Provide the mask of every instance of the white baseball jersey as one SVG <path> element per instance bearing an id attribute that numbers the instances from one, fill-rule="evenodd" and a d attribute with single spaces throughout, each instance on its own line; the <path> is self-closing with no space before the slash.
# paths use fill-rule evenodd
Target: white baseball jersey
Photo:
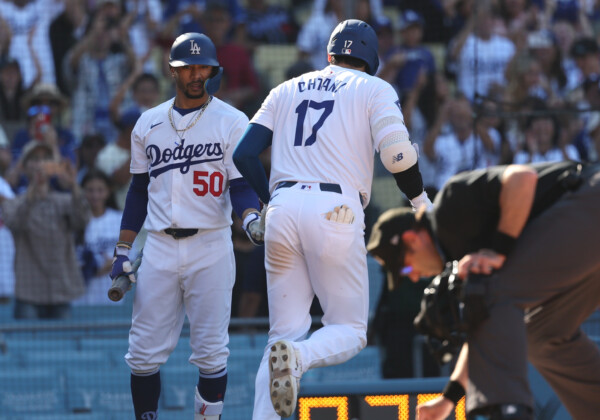
<path id="1" fill-rule="evenodd" d="M 149 172 L 150 176 L 148 211 L 145 226 L 148 231 L 161 231 L 167 228 L 185 228 L 216 229 L 231 225 L 232 206 L 228 192 L 229 180 L 242 177 L 231 160 L 233 151 L 248 124 L 247 115 L 214 97 L 198 121 L 193 124 L 198 112 L 192 112 L 182 117 L 176 110 L 170 110 L 173 98 L 143 113 L 132 131 L 131 173 L 136 174 Z M 176 128 L 180 130 L 192 124 L 187 131 L 177 133 L 170 123 L 169 112 Z"/>
<path id="2" fill-rule="evenodd" d="M 504 72 L 508 63 L 515 53 L 515 47 L 511 40 L 502 36 L 494 35 L 488 40 L 484 40 L 480 38 L 470 35 L 463 46 L 458 60 L 457 83 L 459 90 L 465 94 L 470 100 L 473 100 L 476 92 L 481 95 L 486 95 L 491 84 L 496 83 L 502 85 L 506 84 Z"/>
<path id="3" fill-rule="evenodd" d="M 251 122 L 265 126 L 274 132 L 271 154 L 270 192 L 279 182 L 286 181 L 338 183 L 361 193 L 364 207 L 368 204 L 373 176 L 374 154 L 383 138 L 388 134 L 391 127 L 404 129 L 408 138 L 397 93 L 387 82 L 361 71 L 331 65 L 322 70 L 308 73 L 283 83 L 272 90 Z"/>

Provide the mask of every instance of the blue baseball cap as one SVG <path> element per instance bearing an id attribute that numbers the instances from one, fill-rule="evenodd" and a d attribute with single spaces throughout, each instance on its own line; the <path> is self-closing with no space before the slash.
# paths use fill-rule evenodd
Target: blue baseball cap
<path id="1" fill-rule="evenodd" d="M 420 14 L 413 10 L 407 9 L 401 15 L 398 22 L 398 29 L 403 30 L 411 26 L 415 25 L 424 26 L 424 19 Z"/>
<path id="2" fill-rule="evenodd" d="M 119 128 L 123 129 L 131 127 L 134 127 L 141 114 L 138 108 L 132 108 L 127 110 L 120 116 L 119 123 Z"/>

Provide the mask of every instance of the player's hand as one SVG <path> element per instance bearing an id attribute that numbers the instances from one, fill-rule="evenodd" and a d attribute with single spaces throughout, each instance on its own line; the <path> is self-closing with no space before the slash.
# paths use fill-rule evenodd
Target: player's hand
<path id="1" fill-rule="evenodd" d="M 469 273 L 488 275 L 492 273 L 493 270 L 497 270 L 501 268 L 506 260 L 506 256 L 499 254 L 493 250 L 483 249 L 477 252 L 465 255 L 458 263 L 458 276 L 462 279 L 466 279 Z"/>
<path id="2" fill-rule="evenodd" d="M 244 219 L 243 224 L 243 228 L 251 242 L 255 245 L 259 246 L 264 244 L 264 239 L 265 227 L 264 218 L 265 214 L 266 206 L 263 209 L 263 213 L 261 213 L 254 211 L 248 214 Z"/>
<path id="3" fill-rule="evenodd" d="M 434 399 L 418 405 L 416 409 L 417 415 L 417 420 L 443 420 L 447 418 L 452 412 L 454 408 L 454 404 L 448 399 L 442 396 L 439 396 Z"/>
<path id="4" fill-rule="evenodd" d="M 130 250 L 122 247 L 116 247 L 113 259 L 112 267 L 110 275 L 111 279 L 113 280 L 121 275 L 127 275 L 132 283 L 136 283 L 136 278 L 133 272 L 131 263 L 128 256 L 129 251 Z"/>
<path id="5" fill-rule="evenodd" d="M 428 211 L 433 205 L 425 191 L 423 191 L 419 196 L 415 197 L 411 200 L 410 201 L 412 207 L 415 211 L 424 206 L 425 206 Z"/>
<path id="6" fill-rule="evenodd" d="M 346 224 L 351 224 L 354 220 L 354 214 L 351 208 L 346 205 L 342 205 L 334 208 L 334 210 L 329 212 L 325 214 L 325 218 L 330 221 Z"/>

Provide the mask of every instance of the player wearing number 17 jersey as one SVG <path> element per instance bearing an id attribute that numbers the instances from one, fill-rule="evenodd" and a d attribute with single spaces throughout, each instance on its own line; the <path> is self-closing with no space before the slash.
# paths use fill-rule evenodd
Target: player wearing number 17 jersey
<path id="1" fill-rule="evenodd" d="M 169 65 L 176 87 L 176 97 L 142 114 L 132 132 L 131 163 L 133 178 L 124 209 L 111 277 L 131 273 L 128 252 L 144 221 L 148 233 L 143 252 L 144 256 L 138 274 L 129 339 L 129 351 L 124 358 L 131 369 L 131 390 L 136 419 L 156 419 L 161 385 L 160 370 L 177 344 L 185 316 L 189 318 L 191 355 L 189 361 L 200 370 L 197 386 L 190 385 L 191 395 L 195 395 L 195 420 L 217 420 L 221 416 L 227 380 L 228 332 L 235 267 L 231 236 L 232 208 L 244 222 L 244 227 L 254 243 L 262 241 L 258 210 L 258 198 L 236 169 L 232 161 L 232 153 L 248 122 L 248 118 L 240 111 L 212 96 L 218 88 L 222 70 L 217 60 L 215 46 L 209 38 L 200 33 L 188 33 L 177 38 L 172 46 Z"/>
<path id="2" fill-rule="evenodd" d="M 369 301 L 363 211 L 370 198 L 375 151 L 379 151 L 384 165 L 395 177 L 398 185 L 415 207 L 431 204 L 423 188 L 416 150 L 410 142 L 396 92 L 388 83 L 374 76 L 378 66 L 376 35 L 370 25 L 358 20 L 348 20 L 339 24 L 332 33 L 327 51 L 331 65 L 322 70 L 311 72 L 285 82 L 272 90 L 251 122 L 234 153 L 234 163 L 267 206 L 265 238 L 270 325 L 268 345 L 256 378 L 254 420 L 272 420 L 290 416 L 295 408 L 300 378 L 308 369 L 341 363 L 356 355 L 365 345 Z M 324 312 L 323 327 L 306 339 L 311 323 L 309 309 L 316 294 Z M 270 145 L 271 149 L 270 185 L 257 156 Z"/>

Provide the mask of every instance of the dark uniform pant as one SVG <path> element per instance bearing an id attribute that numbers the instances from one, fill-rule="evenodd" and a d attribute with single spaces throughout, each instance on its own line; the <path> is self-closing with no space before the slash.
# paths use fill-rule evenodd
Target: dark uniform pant
<path id="1" fill-rule="evenodd" d="M 469 379 L 467 411 L 495 404 L 520 403 L 533 407 L 533 400 L 527 378 L 527 358 L 534 365 L 552 387 L 575 420 L 588 420 L 600 417 L 600 349 L 582 331 L 580 326 L 600 304 L 600 171 L 589 177 L 578 190 L 566 193 L 561 199 L 528 224 L 502 269 L 490 278 L 490 295 L 492 303 L 489 318 L 469 340 Z"/>

